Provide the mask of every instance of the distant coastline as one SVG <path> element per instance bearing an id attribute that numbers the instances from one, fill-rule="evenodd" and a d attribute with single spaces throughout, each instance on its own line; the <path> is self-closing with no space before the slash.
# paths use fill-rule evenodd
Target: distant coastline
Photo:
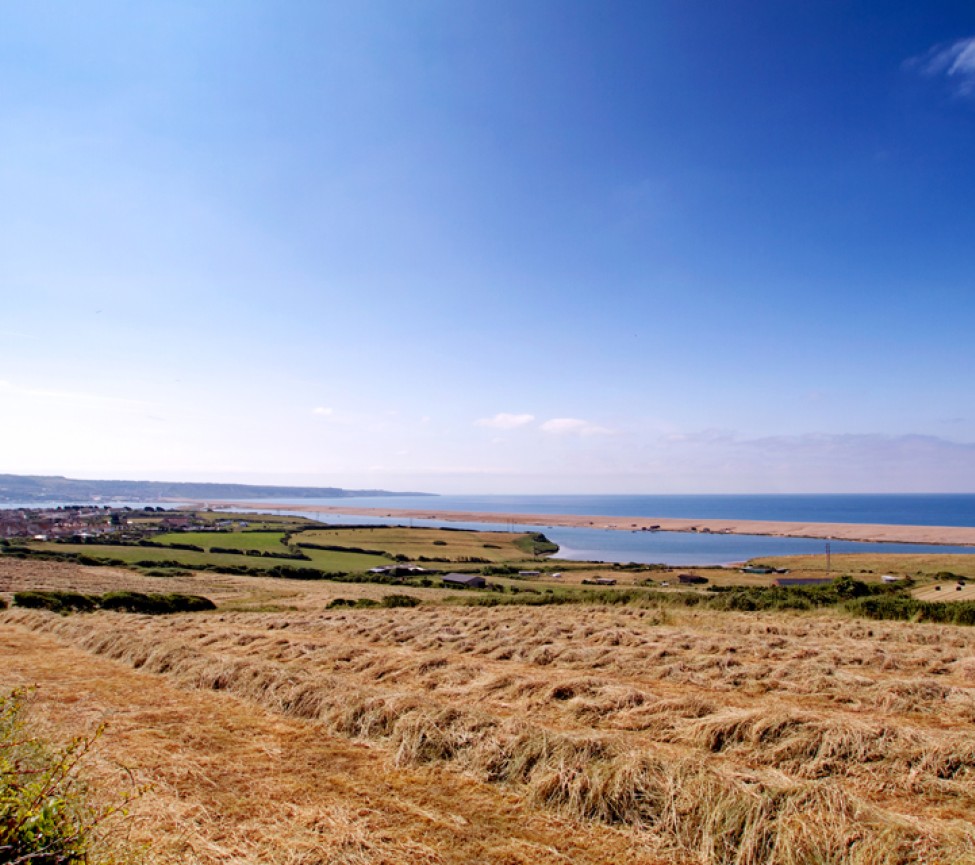
<path id="1" fill-rule="evenodd" d="M 434 494 L 419 492 L 393 492 L 375 489 L 361 490 L 350 490 L 334 487 L 312 487 L 226 483 L 103 480 L 72 479 L 60 476 L 40 476 L 0 474 L 0 503 L 27 503 L 41 505 L 51 502 L 66 502 L 107 504 L 114 500 L 153 502 L 180 502 L 192 499 L 261 499 L 275 497 L 286 497 L 290 499 L 376 497 L 417 496 L 426 497 Z"/>
<path id="2" fill-rule="evenodd" d="M 429 509 L 382 508 L 295 502 L 259 503 L 243 500 L 229 501 L 208 501 L 210 505 L 221 505 L 244 509 L 287 509 L 300 512 L 341 515 L 374 516 L 381 518 L 428 519 L 450 522 L 539 525 L 637 532 L 663 531 L 708 534 L 733 534 L 793 538 L 830 539 L 865 542 L 975 546 L 975 527 L 963 526 L 896 525 L 829 522 L 799 522 L 763 520 L 701 519 L 631 516 L 580 515 L 468 511 Z"/>

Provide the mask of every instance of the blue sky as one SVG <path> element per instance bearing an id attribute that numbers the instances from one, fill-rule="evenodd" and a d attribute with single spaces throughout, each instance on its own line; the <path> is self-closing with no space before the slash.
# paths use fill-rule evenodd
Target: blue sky
<path id="1" fill-rule="evenodd" d="M 396 2 L 12 2 L 0 12 L 0 471 L 122 478 L 238 480 L 456 492 L 798 492 L 975 491 L 975 9 L 970 2 L 782 2 L 775 0 Z"/>

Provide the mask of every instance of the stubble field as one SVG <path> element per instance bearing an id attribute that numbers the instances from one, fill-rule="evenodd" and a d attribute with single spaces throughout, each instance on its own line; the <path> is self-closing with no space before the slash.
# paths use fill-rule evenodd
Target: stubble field
<path id="1" fill-rule="evenodd" d="M 631 607 L 460 608 L 426 605 L 411 609 L 327 610 L 303 603 L 287 613 L 224 612 L 152 618 L 105 613 L 67 617 L 13 609 L 2 614 L 2 686 L 37 683 L 37 712 L 53 736 L 67 736 L 108 721 L 92 780 L 95 791 L 111 792 L 122 764 L 132 781 L 154 785 L 137 803 L 129 827 L 132 842 L 147 844 L 147 861 L 190 863 L 598 863 L 954 863 L 975 861 L 975 727 L 975 633 L 967 628 L 854 620 L 837 615 L 730 613 Z"/>

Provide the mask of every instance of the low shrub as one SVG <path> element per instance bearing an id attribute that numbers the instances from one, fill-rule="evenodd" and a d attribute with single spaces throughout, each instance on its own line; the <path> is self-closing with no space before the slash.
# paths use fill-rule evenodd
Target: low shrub
<path id="1" fill-rule="evenodd" d="M 331 609 L 347 607 L 355 607 L 356 601 L 352 599 L 343 598 L 335 598 L 328 602 L 325 609 Z"/>
<path id="2" fill-rule="evenodd" d="M 216 609 L 215 605 L 210 599 L 200 596 L 175 593 L 169 594 L 146 594 L 130 591 L 117 591 L 108 593 L 101 597 L 100 605 L 102 609 L 155 615 L 182 612 L 202 612 Z"/>
<path id="3" fill-rule="evenodd" d="M 410 595 L 396 594 L 390 594 L 383 597 L 380 602 L 383 607 L 416 607 L 421 603 L 420 599 Z"/>
<path id="4" fill-rule="evenodd" d="M 14 606 L 37 609 L 45 609 L 64 614 L 72 612 L 89 612 L 98 608 L 99 600 L 97 596 L 92 596 L 70 591 L 54 591 L 37 590 L 17 592 L 14 596 Z"/>
<path id="5" fill-rule="evenodd" d="M 0 861 L 28 865 L 94 865 L 97 860 L 94 853 L 99 828 L 106 819 L 121 811 L 115 806 L 97 810 L 87 805 L 79 773 L 81 764 L 99 734 L 76 740 L 56 751 L 28 733 L 29 727 L 25 714 L 25 692 L 15 691 L 0 697 Z"/>
<path id="6" fill-rule="evenodd" d="M 884 619 L 907 620 L 970 626 L 975 624 L 975 602 L 965 601 L 945 603 L 921 601 L 907 595 L 889 595 L 885 596 L 861 598 L 847 603 L 846 608 L 855 615 L 873 619 Z"/>

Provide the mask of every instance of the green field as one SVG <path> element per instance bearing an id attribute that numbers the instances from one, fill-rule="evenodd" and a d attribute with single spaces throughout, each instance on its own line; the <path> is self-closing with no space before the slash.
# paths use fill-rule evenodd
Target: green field
<path id="1" fill-rule="evenodd" d="M 217 524 L 232 522 L 236 528 L 261 529 L 279 529 L 283 531 L 295 531 L 314 526 L 320 525 L 319 521 L 310 518 L 292 515 L 248 512 L 244 513 L 221 511 L 198 511 L 187 512 L 202 523 Z"/>
<path id="2" fill-rule="evenodd" d="M 390 564 L 388 557 L 345 552 L 310 550 L 305 551 L 309 557 L 308 561 L 256 556 L 188 551 L 156 547 L 104 545 L 98 544 L 70 544 L 45 542 L 29 544 L 30 548 L 59 553 L 114 559 L 133 565 L 137 562 L 176 562 L 187 569 L 202 568 L 208 565 L 220 567 L 245 567 L 266 570 L 276 567 L 288 567 L 297 568 L 308 567 L 331 572 L 361 572 L 373 567 Z"/>
<path id="3" fill-rule="evenodd" d="M 239 531 L 225 532 L 204 531 L 200 532 L 177 532 L 159 535 L 152 538 L 154 542 L 164 544 L 191 544 L 200 546 L 207 550 L 216 547 L 275 552 L 287 552 L 288 548 L 283 542 L 286 532 L 254 531 Z"/>

